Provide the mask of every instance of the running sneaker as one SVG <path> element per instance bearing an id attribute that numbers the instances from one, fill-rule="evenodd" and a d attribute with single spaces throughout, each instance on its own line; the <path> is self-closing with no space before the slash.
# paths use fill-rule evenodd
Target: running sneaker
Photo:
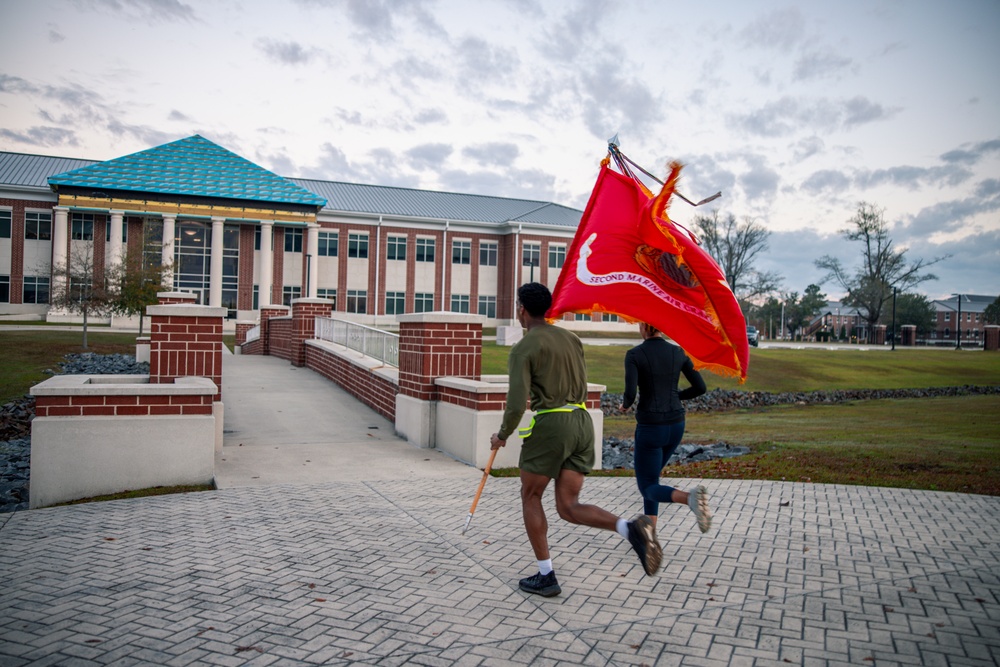
<path id="1" fill-rule="evenodd" d="M 660 567 L 662 556 L 662 550 L 656 538 L 655 527 L 650 519 L 644 515 L 639 515 L 627 524 L 628 530 L 628 540 L 637 554 L 645 572 L 649 576 L 654 575 Z"/>
<path id="2" fill-rule="evenodd" d="M 696 517 L 699 528 L 703 534 L 710 529 L 712 522 L 712 516 L 708 501 L 708 492 L 704 485 L 700 485 L 690 492 L 688 502 L 689 507 Z"/>
<path id="3" fill-rule="evenodd" d="M 553 571 L 543 576 L 540 572 L 532 576 L 520 580 L 519 583 L 520 590 L 539 595 L 543 597 L 551 597 L 561 594 L 561 588 L 558 583 L 554 571 Z"/>

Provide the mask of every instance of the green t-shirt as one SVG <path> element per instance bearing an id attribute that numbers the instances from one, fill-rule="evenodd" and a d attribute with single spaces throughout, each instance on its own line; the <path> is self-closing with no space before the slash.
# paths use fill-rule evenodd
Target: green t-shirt
<path id="1" fill-rule="evenodd" d="M 587 373 L 582 343 L 575 334 L 556 326 L 546 324 L 532 327 L 511 350 L 508 360 L 509 386 L 503 420 L 498 436 L 505 441 L 517 428 L 530 395 L 530 406 L 533 411 L 556 408 L 569 404 L 586 402 L 587 394 Z"/>

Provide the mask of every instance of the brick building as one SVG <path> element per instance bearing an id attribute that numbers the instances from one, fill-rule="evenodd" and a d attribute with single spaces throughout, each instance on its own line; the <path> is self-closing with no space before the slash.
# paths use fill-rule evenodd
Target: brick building
<path id="1" fill-rule="evenodd" d="M 485 315 L 487 326 L 514 318 L 515 287 L 532 279 L 554 286 L 582 213 L 574 209 L 548 202 L 280 177 L 197 135 L 105 162 L 0 152 L 0 315 L 66 317 L 48 306 L 53 284 L 52 264 L 62 265 L 77 252 L 90 253 L 98 270 L 121 260 L 124 253 L 143 253 L 147 261 L 170 266 L 166 288 L 195 293 L 197 303 L 226 307 L 229 319 L 255 320 L 262 305 L 289 303 L 293 297 L 316 297 L 333 299 L 335 316 L 381 323 L 407 312 L 448 311 Z"/>
<path id="2" fill-rule="evenodd" d="M 968 345 L 979 345 L 983 344 L 984 310 L 996 300 L 996 296 L 965 294 L 953 294 L 950 298 L 932 301 L 932 305 L 936 312 L 936 326 L 928 341 L 932 344 L 950 343 Z"/>

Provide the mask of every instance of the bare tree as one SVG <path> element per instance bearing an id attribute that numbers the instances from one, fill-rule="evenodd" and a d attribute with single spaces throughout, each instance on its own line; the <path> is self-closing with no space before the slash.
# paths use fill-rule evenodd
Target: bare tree
<path id="1" fill-rule="evenodd" d="M 815 261 L 815 266 L 828 272 L 821 282 L 833 279 L 847 294 L 843 302 L 856 308 L 863 319 L 867 322 L 869 332 L 879 322 L 883 309 L 892 296 L 893 287 L 904 293 L 923 282 L 937 279 L 936 275 L 926 272 L 926 268 L 946 258 L 942 257 L 929 261 L 918 259 L 910 263 L 905 259 L 906 250 L 895 250 L 884 215 L 884 209 L 868 202 L 861 202 L 855 214 L 848 222 L 848 227 L 841 231 L 848 240 L 862 242 L 862 263 L 852 272 L 844 268 L 839 259 L 826 255 Z"/>
<path id="2" fill-rule="evenodd" d="M 770 232 L 759 221 L 746 217 L 740 223 L 732 213 L 721 218 L 717 210 L 710 216 L 699 216 L 694 219 L 694 225 L 698 232 L 702 246 L 718 263 L 734 293 L 741 302 L 751 302 L 776 291 L 781 283 L 781 276 L 775 272 L 761 272 L 754 268 L 754 263 L 760 253 L 768 249 Z"/>
<path id="3" fill-rule="evenodd" d="M 69 255 L 65 265 L 55 265 L 52 270 L 53 281 L 50 297 L 50 305 L 75 313 L 80 313 L 83 318 L 83 333 L 82 348 L 88 350 L 88 325 L 90 316 L 103 316 L 110 313 L 113 294 L 109 288 L 105 272 L 99 270 L 92 247 L 88 246 L 75 248 Z"/>

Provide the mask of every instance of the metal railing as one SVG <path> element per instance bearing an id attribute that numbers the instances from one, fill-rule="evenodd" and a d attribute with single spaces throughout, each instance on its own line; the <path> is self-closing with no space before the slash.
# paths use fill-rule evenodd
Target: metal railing
<path id="1" fill-rule="evenodd" d="M 252 342 L 258 340 L 260 337 L 260 325 L 258 325 L 253 327 L 247 331 L 245 340 L 244 344 Z"/>
<path id="2" fill-rule="evenodd" d="M 339 344 L 381 361 L 387 365 L 398 367 L 399 335 L 348 321 L 316 317 L 315 322 L 315 338 Z"/>

